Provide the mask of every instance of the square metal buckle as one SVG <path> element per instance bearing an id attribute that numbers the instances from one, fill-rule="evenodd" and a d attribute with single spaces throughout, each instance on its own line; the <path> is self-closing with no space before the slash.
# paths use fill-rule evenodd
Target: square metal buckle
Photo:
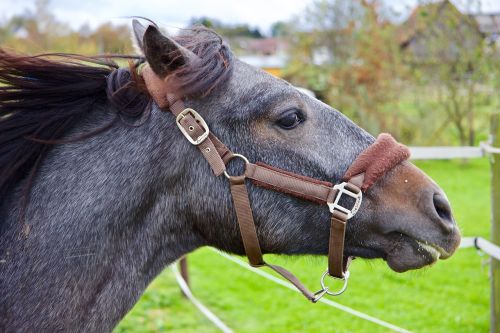
<path id="1" fill-rule="evenodd" d="M 333 202 L 327 204 L 331 213 L 336 210 L 346 213 L 348 219 L 352 218 L 356 214 L 360 207 L 362 200 L 362 192 L 355 193 L 346 188 L 347 183 L 345 182 L 336 185 L 332 188 L 338 191 L 335 198 Z M 355 199 L 356 201 L 351 209 L 346 208 L 338 204 L 343 193 Z"/>
<path id="2" fill-rule="evenodd" d="M 208 126 L 202 117 L 194 110 L 190 108 L 187 108 L 177 115 L 176 120 L 177 125 L 182 133 L 188 140 L 191 144 L 195 145 L 199 145 L 208 137 L 210 132 Z M 187 131 L 183 127 L 180 122 L 180 121 L 190 113 L 197 122 L 203 129 L 205 132 L 195 139 L 192 138 Z"/>

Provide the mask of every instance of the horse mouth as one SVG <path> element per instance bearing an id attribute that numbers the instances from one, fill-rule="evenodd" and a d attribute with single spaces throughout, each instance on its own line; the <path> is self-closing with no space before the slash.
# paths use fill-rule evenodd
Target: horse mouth
<path id="1" fill-rule="evenodd" d="M 420 247 L 422 249 L 431 255 L 435 260 L 436 261 L 439 259 L 445 259 L 450 258 L 451 254 L 441 247 L 435 244 L 430 243 L 425 241 L 416 240 L 417 243 Z"/>
<path id="2" fill-rule="evenodd" d="M 399 272 L 404 272 L 409 270 L 418 269 L 435 263 L 440 259 L 447 259 L 453 254 L 454 248 L 450 251 L 445 250 L 444 248 L 436 244 L 399 232 L 394 232 L 389 234 L 390 246 L 389 245 L 384 259 L 392 270 Z"/>

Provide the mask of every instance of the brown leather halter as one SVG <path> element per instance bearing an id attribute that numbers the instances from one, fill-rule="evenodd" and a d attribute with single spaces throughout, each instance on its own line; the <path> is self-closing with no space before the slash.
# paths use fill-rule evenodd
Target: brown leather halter
<path id="1" fill-rule="evenodd" d="M 348 267 L 353 258 L 344 256 L 344 241 L 347 220 L 356 214 L 361 204 L 363 191 L 365 191 L 390 169 L 409 157 L 409 149 L 398 143 L 388 134 L 381 134 L 373 144 L 360 154 L 347 171 L 341 183 L 336 185 L 283 170 L 261 163 L 250 163 L 245 156 L 231 152 L 209 129 L 205 121 L 195 110 L 185 107 L 183 100 L 169 93 L 165 82 L 154 73 L 147 64 L 141 71 L 150 95 L 162 110 L 170 110 L 176 118 L 177 125 L 186 139 L 200 150 L 216 176 L 225 175 L 228 179 L 245 251 L 251 266 L 256 267 L 266 266 L 272 269 L 290 282 L 310 300 L 315 303 L 326 294 L 335 296 L 345 292 L 349 275 Z M 281 192 L 306 200 L 328 206 L 331 214 L 328 260 L 328 268 L 321 278 L 321 289 L 313 294 L 291 273 L 282 267 L 266 263 L 261 250 L 252 213 L 251 205 L 245 183 L 245 179 L 250 179 L 255 185 Z M 233 176 L 228 174 L 225 167 L 233 158 L 240 158 L 246 163 L 243 175 Z M 326 275 L 344 281 L 340 290 L 333 291 L 324 284 Z M 344 207 L 339 203 L 343 195 L 351 196 L 355 202 L 351 208 Z"/>

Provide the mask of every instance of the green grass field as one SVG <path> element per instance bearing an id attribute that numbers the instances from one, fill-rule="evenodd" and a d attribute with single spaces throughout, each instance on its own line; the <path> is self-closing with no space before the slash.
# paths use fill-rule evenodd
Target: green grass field
<path id="1" fill-rule="evenodd" d="M 393 273 L 383 261 L 356 260 L 351 267 L 351 277 L 348 290 L 335 301 L 414 332 L 487 332 L 489 324 L 489 284 L 486 257 L 479 256 L 474 249 L 460 249 L 451 259 L 437 263 L 434 267 L 402 274 Z M 207 306 L 236 332 L 389 332 L 389 330 L 322 304 L 312 304 L 299 295 L 240 267 L 208 249 L 200 249 L 189 256 L 189 266 L 193 293 Z M 458 161 L 429 161 L 416 163 L 445 189 L 453 206 L 455 215 L 464 236 L 489 236 L 490 226 L 490 193 L 488 160 L 472 160 L 464 165 Z M 197 311 L 195 307 L 182 297 L 170 269 L 166 269 L 150 286 L 137 304 L 116 329 L 115 332 L 216 332 L 215 327 Z M 318 288 L 318 280 L 326 265 L 326 259 L 308 257 L 298 258 L 273 256 L 269 261 L 283 265 L 295 273 L 312 289 Z"/>

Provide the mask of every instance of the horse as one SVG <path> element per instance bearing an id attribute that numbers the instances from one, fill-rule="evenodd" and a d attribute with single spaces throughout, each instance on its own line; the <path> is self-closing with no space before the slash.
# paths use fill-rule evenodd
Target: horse
<path id="1" fill-rule="evenodd" d="M 1 50 L 0 58 L 0 330 L 5 332 L 48 331 L 75 331 L 98 332 L 111 331 L 137 301 L 150 282 L 168 265 L 197 248 L 208 246 L 239 255 L 245 253 L 227 180 L 223 177 L 214 177 L 205 159 L 177 128 L 175 116 L 163 110 L 152 98 L 140 72 L 145 63 L 174 91 L 182 94 L 186 106 L 199 112 L 210 128 L 228 147 L 254 161 L 261 161 L 279 168 L 324 181 L 338 182 L 356 157 L 374 142 L 375 138 L 335 109 L 301 92 L 289 83 L 238 60 L 223 39 L 214 31 L 200 26 L 183 30 L 175 37 L 165 35 L 152 23 L 146 27 L 134 21 L 133 36 L 141 54 L 131 60 L 128 68 L 119 68 L 112 59 L 65 55 L 24 56 Z M 387 172 L 365 193 L 358 212 L 347 224 L 344 255 L 369 259 L 382 258 L 396 273 L 421 268 L 452 256 L 460 241 L 460 234 L 446 196 L 436 183 L 410 162 L 403 161 Z M 256 231 L 262 252 L 289 255 L 325 255 L 328 251 L 329 212 L 323 206 L 281 193 L 249 184 L 248 189 Z M 234 173 L 238 165 L 229 165 L 228 169 Z"/>

